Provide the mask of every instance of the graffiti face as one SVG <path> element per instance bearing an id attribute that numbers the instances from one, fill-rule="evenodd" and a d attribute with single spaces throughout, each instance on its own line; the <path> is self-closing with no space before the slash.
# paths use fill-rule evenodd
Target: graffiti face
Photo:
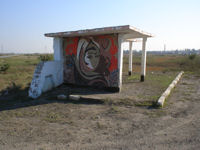
<path id="1" fill-rule="evenodd" d="M 100 51 L 98 47 L 91 41 L 90 44 L 89 43 L 86 49 L 85 56 L 85 62 L 90 69 L 95 69 L 98 65 L 100 58 Z"/>
<path id="2" fill-rule="evenodd" d="M 64 45 L 66 56 L 66 61 L 64 69 L 64 78 L 65 82 L 70 83 L 82 85 L 88 85 L 100 87 L 116 87 L 118 82 L 118 78 L 117 57 L 117 36 L 115 35 L 108 35 L 106 36 L 99 36 L 79 38 L 68 38 L 64 40 Z"/>

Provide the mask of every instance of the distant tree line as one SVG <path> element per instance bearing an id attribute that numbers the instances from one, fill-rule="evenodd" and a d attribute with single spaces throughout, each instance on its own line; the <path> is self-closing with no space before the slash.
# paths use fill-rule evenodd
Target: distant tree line
<path id="1" fill-rule="evenodd" d="M 191 55 L 193 54 L 200 55 L 200 48 L 199 50 L 191 49 L 177 50 L 179 49 L 175 50 L 171 50 L 163 51 L 164 50 L 156 51 L 148 51 L 147 49 L 147 53 L 149 54 L 156 55 Z M 141 54 L 142 51 L 140 50 L 133 50 L 133 53 L 136 54 Z M 125 50 L 124 52 L 125 54 L 129 54 L 129 50 Z"/>

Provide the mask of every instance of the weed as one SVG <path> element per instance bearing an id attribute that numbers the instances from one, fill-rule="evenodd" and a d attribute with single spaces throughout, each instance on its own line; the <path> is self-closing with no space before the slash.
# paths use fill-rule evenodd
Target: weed
<path id="1" fill-rule="evenodd" d="M 53 55 L 47 54 L 43 55 L 41 55 L 37 58 L 41 61 L 49 61 L 53 60 Z"/>
<path id="2" fill-rule="evenodd" d="M 10 67 L 8 63 L 4 61 L 0 61 L 0 73 L 5 72 L 10 68 L 8 67 Z"/>
<path id="3" fill-rule="evenodd" d="M 196 55 L 197 54 L 191 54 L 191 56 L 190 54 L 188 58 L 191 60 L 195 59 Z"/>
<path id="4" fill-rule="evenodd" d="M 63 114 L 56 112 L 52 112 L 48 113 L 44 119 L 46 121 L 52 123 L 64 123 L 73 124 L 73 122 L 69 120 L 66 122 L 65 120 L 65 116 Z"/>
<path id="5" fill-rule="evenodd" d="M 142 107 L 147 106 L 151 106 L 152 105 L 152 101 L 144 101 L 140 102 L 136 102 L 135 105 L 136 106 L 144 106 Z"/>
<path id="6" fill-rule="evenodd" d="M 120 111 L 120 109 L 116 106 L 112 105 L 109 111 L 111 113 L 119 113 Z"/>
<path id="7" fill-rule="evenodd" d="M 54 112 L 52 112 L 48 114 L 47 115 L 45 119 L 47 121 L 53 123 L 51 122 L 56 122 L 60 120 L 61 118 L 62 117 L 58 114 Z"/>
<path id="8" fill-rule="evenodd" d="M 91 116 L 92 121 L 93 120 L 97 120 L 100 119 L 100 116 L 98 115 L 93 115 L 95 116 Z"/>

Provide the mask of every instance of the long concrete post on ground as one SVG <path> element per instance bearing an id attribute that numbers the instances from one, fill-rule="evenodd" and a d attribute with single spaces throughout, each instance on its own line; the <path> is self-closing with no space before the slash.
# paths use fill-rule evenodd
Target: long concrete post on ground
<path id="1" fill-rule="evenodd" d="M 118 37 L 118 64 L 119 76 L 119 80 L 118 84 L 119 90 L 121 90 L 122 84 L 122 77 L 123 63 L 123 44 L 124 42 L 123 35 L 119 34 Z"/>
<path id="2" fill-rule="evenodd" d="M 141 82 L 143 82 L 146 74 L 146 44 L 147 38 L 143 38 L 142 45 L 142 52 L 141 67 Z"/>
<path id="3" fill-rule="evenodd" d="M 132 41 L 130 41 L 129 44 L 129 73 L 128 71 L 129 77 L 132 73 Z"/>

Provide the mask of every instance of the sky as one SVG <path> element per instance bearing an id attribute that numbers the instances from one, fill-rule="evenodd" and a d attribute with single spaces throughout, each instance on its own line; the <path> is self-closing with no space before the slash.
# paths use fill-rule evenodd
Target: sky
<path id="1" fill-rule="evenodd" d="M 165 43 L 167 50 L 171 50 L 191 48 L 200 49 L 200 0 L 0 0 L 0 52 L 29 53 L 48 53 L 53 51 L 53 39 L 44 36 L 44 33 L 79 30 L 82 29 L 97 28 L 102 27 L 124 25 L 131 25 L 147 32 L 152 33 L 155 37 L 147 39 L 147 50 L 163 50 Z M 133 48 L 138 50 L 141 49 L 141 43 L 134 43 Z"/>

